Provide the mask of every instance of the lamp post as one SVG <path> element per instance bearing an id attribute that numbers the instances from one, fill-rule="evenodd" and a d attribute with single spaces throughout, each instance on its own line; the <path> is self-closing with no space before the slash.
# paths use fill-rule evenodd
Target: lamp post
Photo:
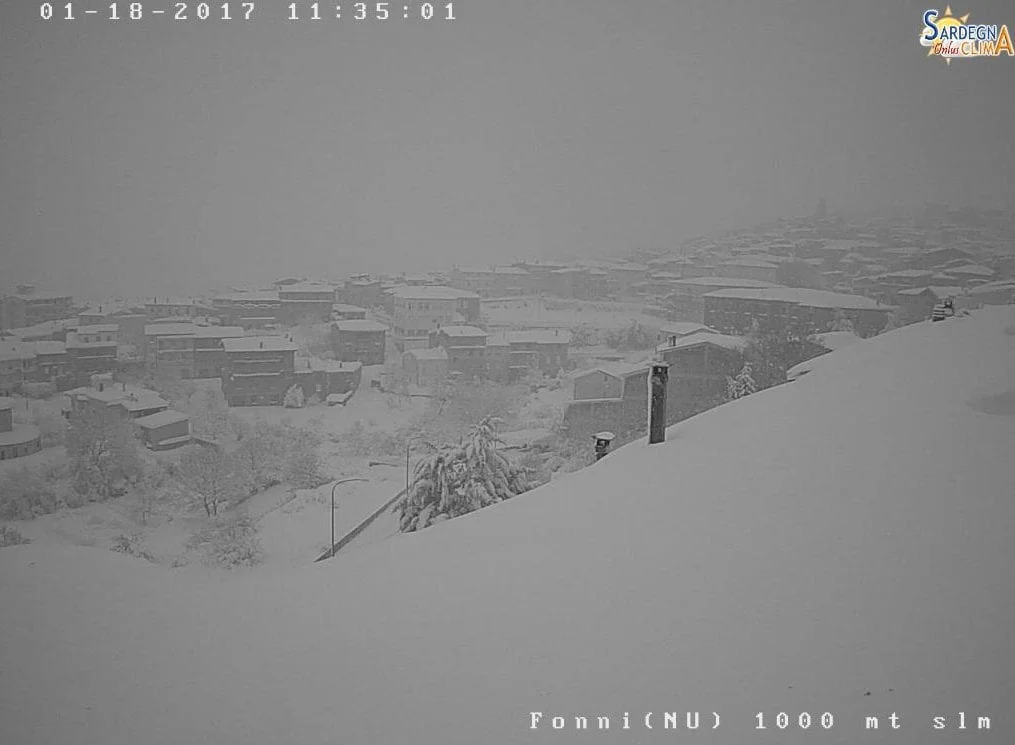
<path id="1" fill-rule="evenodd" d="M 419 437 L 412 437 L 407 440 L 406 445 L 406 474 L 405 497 L 407 500 L 408 498 L 410 487 L 410 475 L 411 471 L 410 466 L 410 453 L 412 444 L 416 442 L 422 442 L 425 444 L 429 445 L 429 442 Z"/>
<path id="2" fill-rule="evenodd" d="M 346 483 L 358 481 L 368 481 L 366 478 L 355 477 L 339 480 L 334 483 L 331 490 L 331 533 L 330 554 L 333 559 L 335 548 L 335 512 L 336 508 L 335 495 L 336 490 L 339 485 Z"/>

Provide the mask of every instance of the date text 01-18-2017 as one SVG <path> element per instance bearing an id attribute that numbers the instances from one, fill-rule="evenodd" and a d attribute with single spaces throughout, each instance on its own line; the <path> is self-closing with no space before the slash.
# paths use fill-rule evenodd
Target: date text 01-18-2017
<path id="1" fill-rule="evenodd" d="M 86 2 L 69 2 L 61 5 L 48 2 L 40 3 L 40 15 L 43 20 L 75 20 L 80 17 L 100 16 L 106 20 L 117 21 L 140 21 L 147 17 L 167 16 L 177 21 L 198 20 L 252 20 L 255 16 L 255 2 L 170 2 L 163 5 L 156 0 L 149 2 L 112 2 L 100 10 L 89 6 Z M 408 5 L 389 2 L 357 2 L 344 5 L 329 5 L 317 2 L 288 4 L 288 13 L 280 18 L 289 21 L 334 19 L 373 20 L 386 20 L 391 18 L 456 21 L 454 2 L 441 3 L 421 2 L 417 0 Z"/>

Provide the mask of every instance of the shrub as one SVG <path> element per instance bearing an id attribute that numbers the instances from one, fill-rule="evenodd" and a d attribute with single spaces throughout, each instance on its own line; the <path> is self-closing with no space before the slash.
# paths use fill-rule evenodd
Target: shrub
<path id="1" fill-rule="evenodd" d="M 188 548 L 199 550 L 207 564 L 224 568 L 231 568 L 243 566 L 255 566 L 263 560 L 263 550 L 257 532 L 257 527 L 248 515 L 217 518 L 203 528 L 188 541 Z"/>
<path id="2" fill-rule="evenodd" d="M 0 548 L 18 545 L 23 545 L 31 543 L 30 539 L 24 536 L 16 527 L 5 525 L 0 525 Z"/>
<path id="3" fill-rule="evenodd" d="M 144 559 L 154 563 L 155 559 L 151 554 L 141 548 L 144 539 L 138 534 L 123 534 L 121 533 L 113 539 L 111 550 L 120 553 Z"/>

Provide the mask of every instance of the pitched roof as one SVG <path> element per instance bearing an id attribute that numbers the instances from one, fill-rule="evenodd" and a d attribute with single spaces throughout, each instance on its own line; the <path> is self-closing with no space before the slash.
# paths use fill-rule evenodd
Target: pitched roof
<path id="1" fill-rule="evenodd" d="M 189 416 L 180 412 L 169 409 L 159 412 L 134 420 L 135 424 L 145 429 L 153 429 L 185 421 L 189 421 Z"/>
<path id="2" fill-rule="evenodd" d="M 613 363 L 602 363 L 576 376 L 579 378 L 595 372 L 602 372 L 614 377 L 624 379 L 644 372 L 648 372 L 650 368 L 650 362 L 631 363 L 615 362 Z"/>
<path id="3" fill-rule="evenodd" d="M 735 278 L 725 277 L 708 276 L 704 277 L 694 277 L 681 279 L 673 282 L 673 284 L 683 286 L 695 286 L 731 288 L 769 288 L 778 286 L 770 282 L 746 278 Z"/>
<path id="4" fill-rule="evenodd" d="M 671 344 L 667 342 L 658 346 L 657 351 L 687 348 L 703 344 L 708 344 L 732 351 L 742 351 L 746 346 L 747 342 L 743 337 L 727 335 L 713 332 L 694 333 L 677 339 L 675 343 Z"/>
<path id="5" fill-rule="evenodd" d="M 406 351 L 403 356 L 410 355 L 419 360 L 447 360 L 448 356 L 446 352 L 443 348 L 425 348 Z"/>
<path id="6" fill-rule="evenodd" d="M 32 359 L 37 355 L 31 343 L 20 341 L 0 341 L 0 360 L 23 360 Z"/>

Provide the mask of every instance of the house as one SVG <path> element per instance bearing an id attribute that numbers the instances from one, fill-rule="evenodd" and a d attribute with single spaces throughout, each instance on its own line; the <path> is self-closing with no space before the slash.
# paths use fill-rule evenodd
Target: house
<path id="1" fill-rule="evenodd" d="M 608 273 L 601 269 L 577 267 L 568 267 L 551 272 L 551 293 L 559 297 L 590 300 L 607 298 L 609 292 Z"/>
<path id="2" fill-rule="evenodd" d="M 176 318 L 185 319 L 211 315 L 215 312 L 214 305 L 193 298 L 175 297 L 155 297 L 144 303 L 144 309 L 149 321 L 162 318 Z"/>
<path id="3" fill-rule="evenodd" d="M 430 348 L 442 347 L 448 355 L 448 372 L 459 372 L 469 378 L 485 376 L 487 371 L 485 353 L 488 334 L 481 328 L 464 325 L 453 325 L 440 328 L 430 334 Z"/>
<path id="4" fill-rule="evenodd" d="M 269 336 L 252 336 L 223 339 L 226 360 L 222 370 L 222 390 L 229 406 L 255 405 L 281 405 L 287 391 L 295 381 L 295 356 L 298 346 L 285 337 Z"/>
<path id="5" fill-rule="evenodd" d="M 718 291 L 702 296 L 705 303 L 705 324 L 722 332 L 739 335 L 748 333 L 756 322 L 765 331 L 803 335 L 831 330 L 834 323 L 841 318 L 849 320 L 858 334 L 869 337 L 884 327 L 893 308 L 866 297 L 819 290 L 779 287 L 781 288 L 735 289 Z"/>
<path id="6" fill-rule="evenodd" d="M 563 369 L 568 369 L 570 365 L 569 357 L 570 333 L 567 329 L 528 329 L 495 333 L 488 337 L 486 347 L 487 375 L 494 380 L 509 382 L 519 379 L 532 370 L 537 370 L 545 374 L 552 375 Z"/>
<path id="7" fill-rule="evenodd" d="M 741 258 L 720 263 L 717 268 L 717 275 L 725 277 L 758 280 L 775 284 L 777 282 L 779 265 L 770 261 L 743 257 Z"/>
<path id="8" fill-rule="evenodd" d="M 26 327 L 49 321 L 69 319 L 75 316 L 72 296 L 56 292 L 38 291 L 32 284 L 22 284 L 17 286 L 17 292 L 9 295 L 0 295 L 0 329 L 9 329 Z"/>
<path id="9" fill-rule="evenodd" d="M 336 289 L 332 284 L 313 282 L 306 282 L 281 286 L 277 291 L 281 307 L 281 322 L 294 325 L 307 320 L 314 322 L 324 322 L 330 320 L 332 308 L 336 301 Z"/>
<path id="10" fill-rule="evenodd" d="M 962 288 L 955 286 L 930 286 L 928 287 L 911 288 L 898 291 L 895 296 L 895 302 L 898 308 L 899 322 L 903 324 L 908 324 L 930 319 L 933 309 L 939 302 L 962 294 Z"/>
<path id="11" fill-rule="evenodd" d="M 65 394 L 66 406 L 64 410 L 67 417 L 71 418 L 89 410 L 114 410 L 120 417 L 133 420 L 169 409 L 170 404 L 154 391 L 114 381 L 110 375 L 95 375 L 89 385 L 67 390 Z"/>
<path id="12" fill-rule="evenodd" d="M 111 373 L 117 369 L 118 357 L 118 337 L 119 327 L 115 324 L 103 324 L 92 326 L 79 326 L 76 331 L 67 332 L 65 347 L 72 374 L 79 382 L 94 374 Z"/>
<path id="13" fill-rule="evenodd" d="M 20 341 L 0 341 L 0 397 L 7 397 L 20 392 L 22 384 L 27 381 L 35 379 L 37 372 L 37 355 L 33 344 Z"/>
<path id="14" fill-rule="evenodd" d="M 58 341 L 38 341 L 31 343 L 36 355 L 36 366 L 33 380 L 37 382 L 49 382 L 55 385 L 57 390 L 64 390 L 72 386 L 76 383 L 70 358 L 67 353 L 65 343 Z"/>
<path id="15" fill-rule="evenodd" d="M 402 353 L 402 366 L 403 372 L 410 383 L 420 387 L 432 387 L 448 376 L 448 354 L 443 348 L 415 348 Z"/>
<path id="16" fill-rule="evenodd" d="M 185 414 L 170 410 L 166 410 L 139 418 L 134 421 L 140 432 L 140 440 L 151 450 L 163 450 L 181 446 L 189 443 L 191 439 L 190 418 Z"/>
<path id="17" fill-rule="evenodd" d="M 666 303 L 674 320 L 704 322 L 704 295 L 719 290 L 741 288 L 766 288 L 776 286 L 771 283 L 753 279 L 708 276 L 689 277 L 672 283 L 674 291 L 666 297 Z"/>
<path id="18" fill-rule="evenodd" d="M 358 389 L 362 379 L 362 363 L 358 361 L 350 361 L 346 362 L 316 358 L 300 359 L 295 372 L 294 382 L 302 388 L 305 399 L 315 398 L 321 402 L 332 396 L 350 395 Z"/>
<path id="19" fill-rule="evenodd" d="M 746 347 L 746 342 L 742 337 L 707 332 L 686 335 L 660 347 L 657 353 L 659 358 L 669 364 L 667 388 L 667 424 L 675 423 L 713 407 L 723 401 L 727 388 L 727 378 L 736 376 L 744 364 L 742 354 Z"/>
<path id="20" fill-rule="evenodd" d="M 480 298 L 477 293 L 445 286 L 399 286 L 391 289 L 394 340 L 399 350 L 404 352 L 410 349 L 429 347 L 429 333 L 443 326 L 475 324 L 480 318 Z"/>
<path id="21" fill-rule="evenodd" d="M 719 332 L 703 324 L 692 322 L 671 322 L 660 328 L 657 339 L 661 347 L 665 347 L 676 343 L 677 340 L 697 334 L 706 333 L 714 334 Z"/>
<path id="22" fill-rule="evenodd" d="M 239 326 L 246 330 L 261 329 L 281 322 L 284 316 L 283 305 L 277 290 L 247 290 L 216 295 L 211 301 L 215 314 L 224 325 Z"/>
<path id="23" fill-rule="evenodd" d="M 574 398 L 568 405 L 563 418 L 562 428 L 570 438 L 584 439 L 601 430 L 609 430 L 625 438 L 642 434 L 647 430 L 648 414 L 648 378 L 650 370 L 650 363 L 627 364 L 623 362 L 602 365 L 585 372 L 575 378 Z"/>
<path id="24" fill-rule="evenodd" d="M 339 321 L 332 324 L 331 343 L 336 359 L 343 361 L 358 361 L 365 365 L 378 365 L 384 363 L 386 348 L 387 326 L 376 321 L 363 319 Z"/>
<path id="25" fill-rule="evenodd" d="M 332 305 L 331 318 L 334 321 L 361 320 L 366 320 L 367 312 L 365 308 L 341 303 L 335 303 Z"/>
<path id="26" fill-rule="evenodd" d="M 382 300 L 381 293 L 381 280 L 364 275 L 358 275 L 346 281 L 344 286 L 338 290 L 337 295 L 340 302 L 351 305 L 366 308 L 371 308 L 380 305 Z"/>
<path id="27" fill-rule="evenodd" d="M 15 427 L 13 421 L 13 411 L 14 401 L 7 397 L 0 397 L 0 460 L 7 460 L 32 454 L 41 450 L 41 433 L 38 427 L 31 425 L 20 425 Z"/>
<path id="28" fill-rule="evenodd" d="M 645 364 L 607 363 L 577 375 L 574 379 L 573 400 L 584 400 L 618 398 L 628 398 L 634 395 L 636 391 L 647 391 L 647 376 L 650 368 Z"/>

